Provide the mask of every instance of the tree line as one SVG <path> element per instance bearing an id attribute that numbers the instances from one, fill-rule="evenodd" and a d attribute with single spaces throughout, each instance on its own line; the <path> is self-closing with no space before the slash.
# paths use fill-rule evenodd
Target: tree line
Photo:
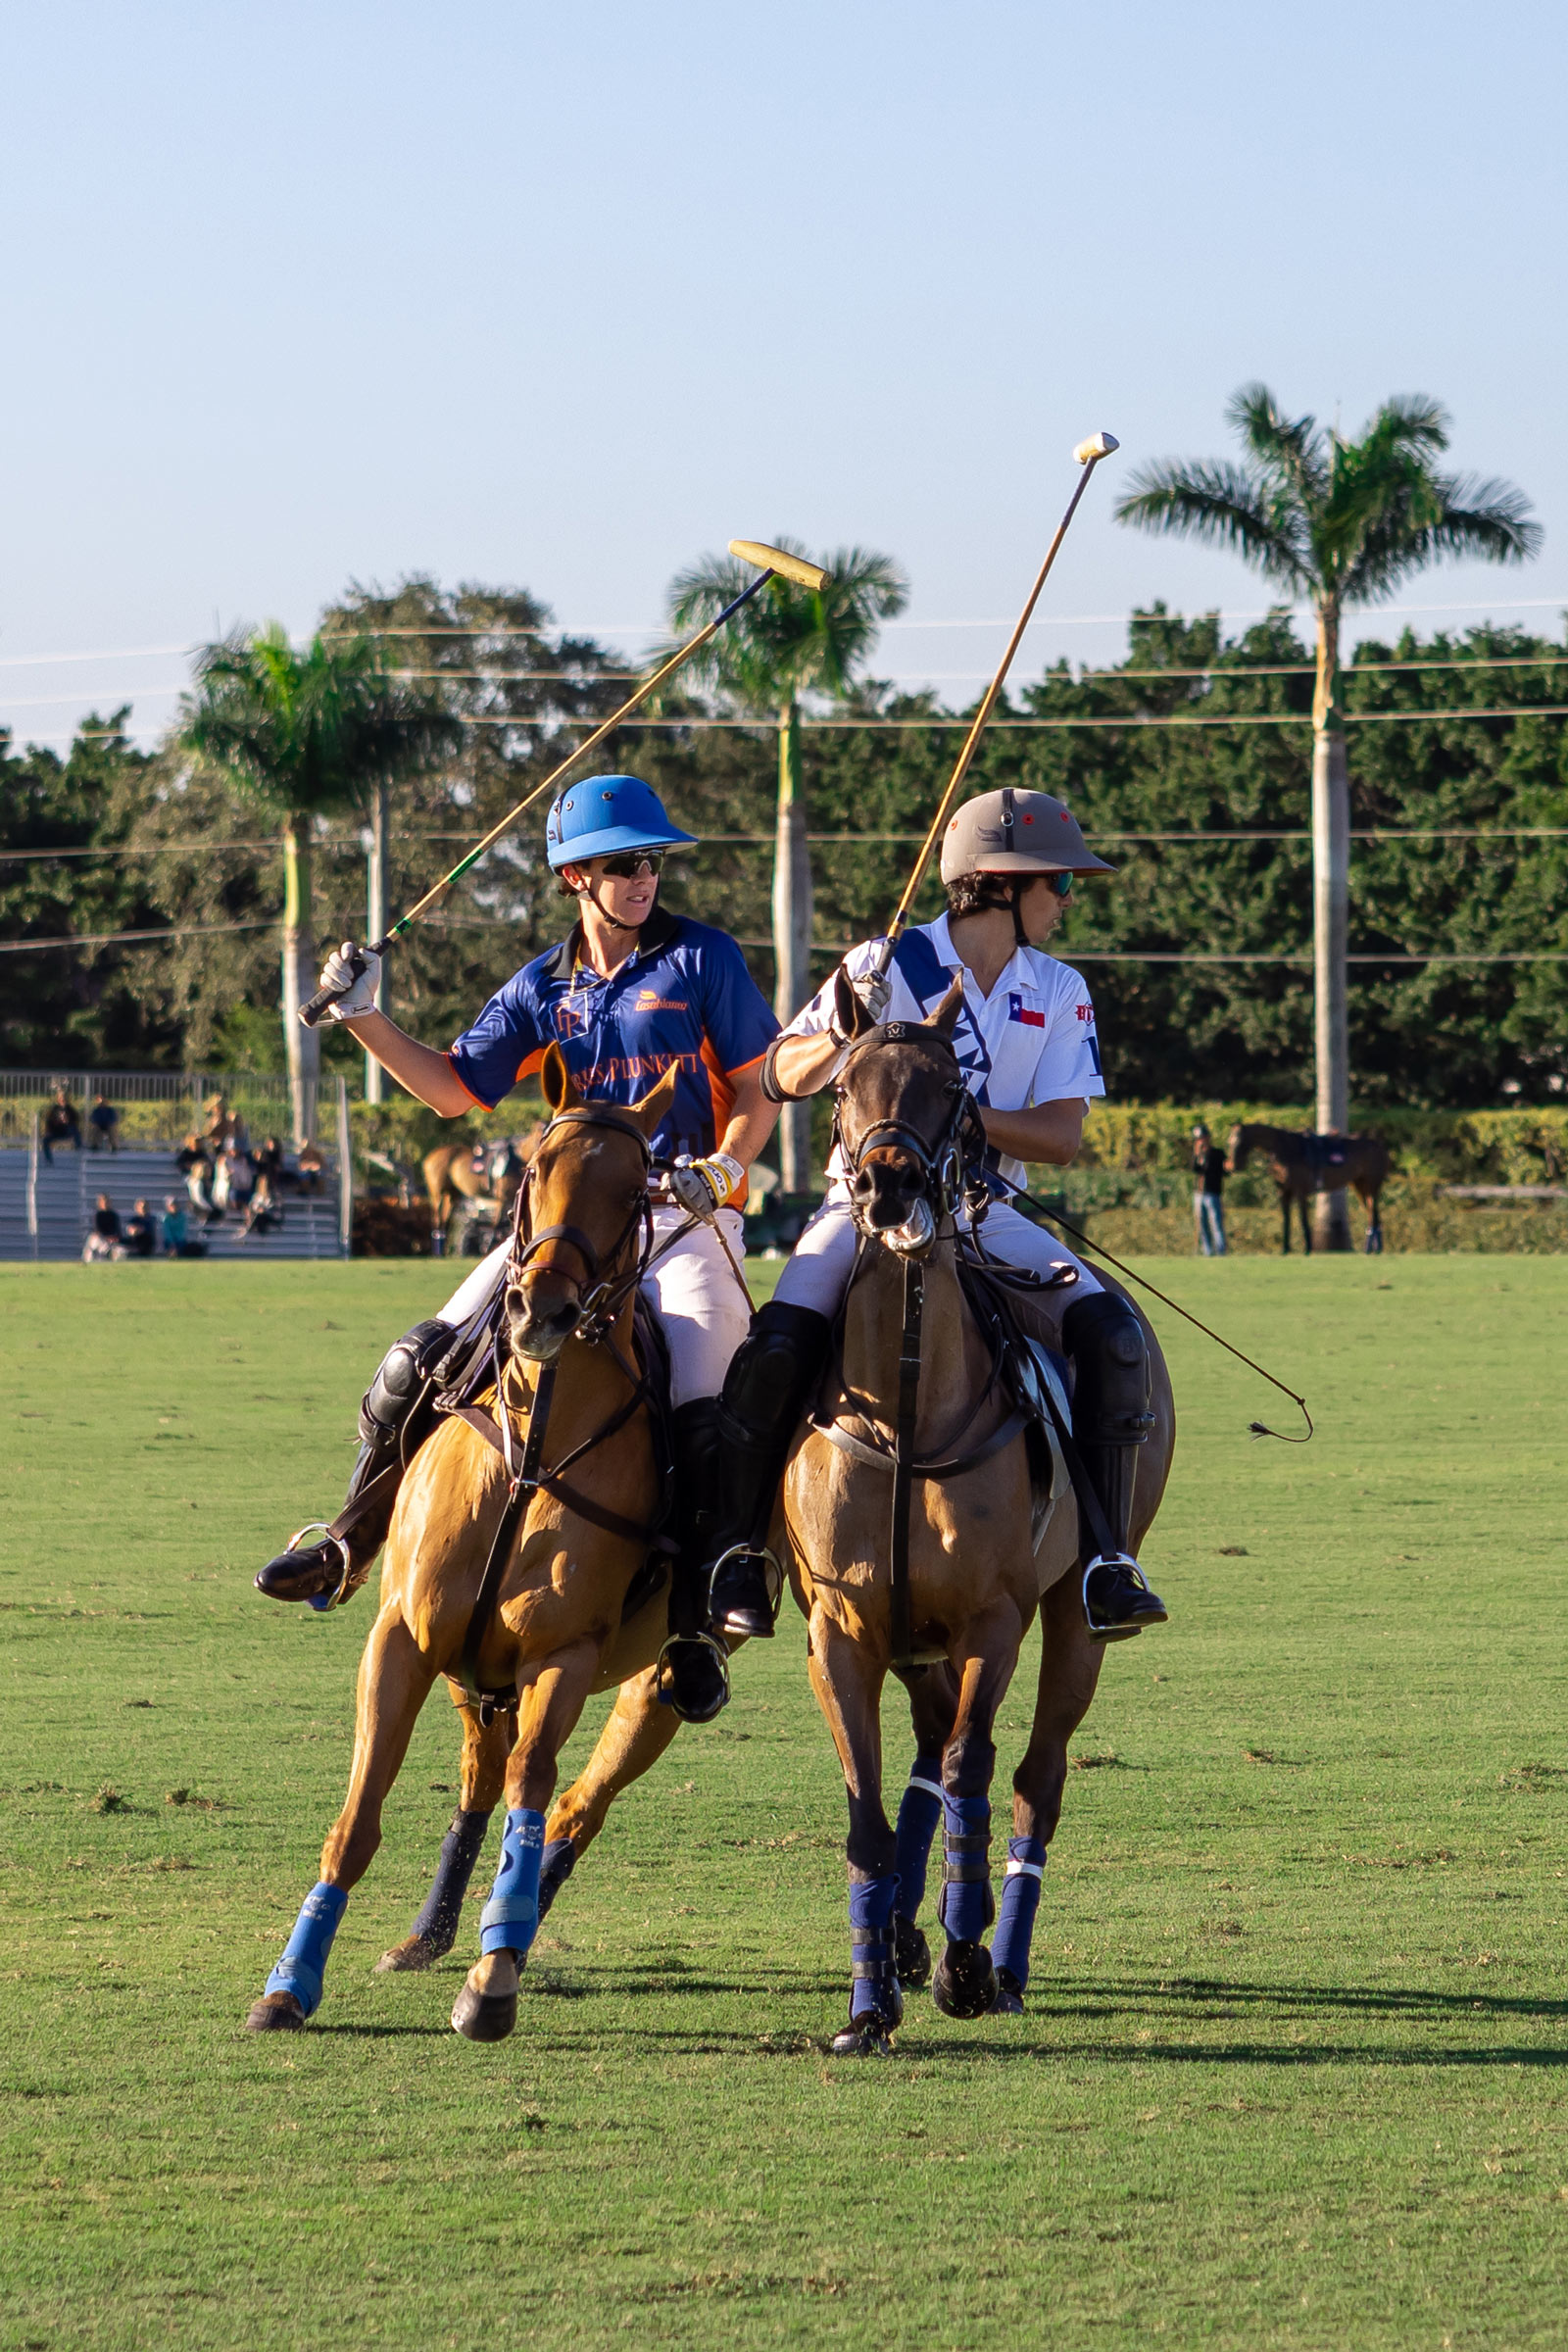
<path id="1" fill-rule="evenodd" d="M 1062 796 L 1121 870 L 1075 898 L 1060 954 L 1085 956 L 1114 1093 L 1137 1102 L 1229 1096 L 1299 1103 L 1313 1091 L 1312 988 L 1309 956 L 1313 654 L 1283 612 L 1229 639 L 1214 614 L 1186 619 L 1157 607 L 1132 614 L 1126 659 L 1091 674 L 1060 664 L 1013 692 L 1001 717 L 1059 723 L 994 730 L 971 772 L 976 791 L 1009 782 Z M 1343 672 L 1352 834 L 1383 828 L 1394 838 L 1352 842 L 1348 940 L 1351 962 L 1350 1058 L 1357 1102 L 1457 1107 L 1558 1099 L 1568 1076 L 1568 1026 L 1560 962 L 1394 962 L 1398 956 L 1568 954 L 1568 642 L 1491 625 L 1453 634 L 1364 639 Z M 85 721 L 68 757 L 0 742 L 0 941 L 82 941 L 0 955 L 0 1057 L 8 1066 L 282 1066 L 277 945 L 285 867 L 280 827 L 227 770 L 177 737 L 150 754 L 129 743 L 125 710 Z M 453 744 L 393 789 L 385 897 L 393 911 L 410 903 L 564 755 L 575 725 L 604 716 L 624 696 L 623 662 L 603 645 L 559 633 L 532 594 L 411 578 L 387 594 L 356 588 L 322 616 L 322 634 L 403 631 L 374 641 L 454 727 Z M 959 712 L 865 677 L 807 713 L 790 755 L 807 817 L 813 886 L 811 976 L 887 917 L 922 830 L 957 751 Z M 775 724 L 701 729 L 718 685 L 623 728 L 600 760 L 643 773 L 704 844 L 665 868 L 668 902 L 736 932 L 765 992 L 774 992 L 771 905 L 780 760 Z M 567 913 L 542 857 L 542 810 L 489 857 L 388 959 L 394 1016 L 434 1042 L 455 1034 L 510 970 L 560 934 Z M 349 807 L 310 826 L 318 938 L 364 933 L 364 811 Z M 1232 962 L 1096 961 L 1152 954 L 1264 958 Z M 175 929 L 180 938 L 88 945 L 106 934 Z M 323 1051 L 357 1072 L 351 1040 L 328 1034 Z"/>

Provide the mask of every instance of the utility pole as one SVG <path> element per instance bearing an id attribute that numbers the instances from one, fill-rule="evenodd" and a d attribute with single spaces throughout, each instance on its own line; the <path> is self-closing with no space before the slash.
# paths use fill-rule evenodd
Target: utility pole
<path id="1" fill-rule="evenodd" d="M 810 950 L 812 930 L 812 882 L 807 829 L 807 809 L 801 762 L 801 731 L 798 706 L 792 696 L 779 717 L 779 769 L 772 915 L 775 961 L 775 1014 L 786 1026 L 810 996 Z M 785 1103 L 779 1126 L 782 1191 L 789 1194 L 808 1191 L 812 1170 L 810 1102 Z"/>
<path id="2" fill-rule="evenodd" d="M 383 937 L 386 925 L 386 858 L 388 811 L 388 791 L 384 782 L 377 782 L 372 796 L 371 822 L 368 839 L 367 889 L 367 939 L 373 942 Z M 381 1064 L 368 1052 L 366 1055 L 365 1098 L 367 1104 L 379 1105 L 383 1100 Z M 385 1011 L 387 995 L 386 960 L 383 956 L 375 997 L 377 1008 Z"/>
<path id="3" fill-rule="evenodd" d="M 1319 610 L 1311 793 L 1314 944 L 1315 1124 L 1318 1133 L 1348 1133 L 1348 916 L 1349 847 L 1348 757 L 1340 691 L 1339 607 L 1327 603 Z M 1345 1252 L 1351 1247 L 1347 1191 L 1319 1193 L 1312 1208 L 1314 1248 Z"/>

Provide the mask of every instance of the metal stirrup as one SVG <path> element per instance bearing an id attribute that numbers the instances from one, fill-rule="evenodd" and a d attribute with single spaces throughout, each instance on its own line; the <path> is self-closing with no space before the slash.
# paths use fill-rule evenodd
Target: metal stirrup
<path id="1" fill-rule="evenodd" d="M 323 1601 L 323 1609 L 330 1610 L 343 1600 L 354 1571 L 352 1557 L 343 1538 L 333 1533 L 331 1524 L 318 1521 L 305 1523 L 290 1539 L 285 1550 L 292 1551 L 300 1550 L 304 1539 L 310 1536 L 319 1543 L 332 1544 L 340 1555 L 342 1566 L 336 1589 Z"/>

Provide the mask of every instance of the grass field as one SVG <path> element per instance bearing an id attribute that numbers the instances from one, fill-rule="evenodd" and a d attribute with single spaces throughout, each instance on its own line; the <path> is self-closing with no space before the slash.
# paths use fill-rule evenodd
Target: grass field
<path id="1" fill-rule="evenodd" d="M 546 1925 L 511 2043 L 474 2048 L 445 2025 L 475 1934 L 433 1978 L 374 1979 L 373 1959 L 408 1924 L 454 1802 L 455 1718 L 438 1695 L 418 1731 L 376 1867 L 349 1904 L 318 2020 L 304 2036 L 248 2038 L 240 2026 L 307 1888 L 343 1786 L 366 1599 L 332 1619 L 261 1603 L 248 1578 L 300 1516 L 334 1503 L 349 1462 L 354 1402 L 384 1344 L 444 1295 L 439 1264 L 36 1268 L 0 1275 L 4 1321 L 3 2112 L 0 2346 L 654 2345 L 1558 2347 L 1568 2338 L 1568 2047 L 1562 1373 L 1568 1357 L 1568 1261 L 1469 1259 L 1164 1262 L 1154 1277 L 1309 1393 L 1320 1430 L 1311 1447 L 1248 1443 L 1245 1423 L 1275 1400 L 1161 1310 L 1183 1421 L 1174 1484 L 1146 1558 L 1175 1621 L 1109 1655 L 1047 1879 L 1027 2019 L 955 2027 L 915 1995 L 892 2061 L 859 2065 L 824 2055 L 845 1999 L 843 1808 L 835 1759 L 806 1688 L 799 1620 L 740 1663 L 736 1703 L 627 1798 Z M 1000 1734 L 1004 1788 L 1033 1690 L 1033 1643 Z M 902 1776 L 908 1740 L 889 1701 L 890 1749 Z"/>

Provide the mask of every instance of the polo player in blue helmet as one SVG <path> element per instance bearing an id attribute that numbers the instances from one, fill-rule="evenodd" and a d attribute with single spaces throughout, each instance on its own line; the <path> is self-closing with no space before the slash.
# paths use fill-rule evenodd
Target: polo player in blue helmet
<path id="1" fill-rule="evenodd" d="M 726 1637 L 770 1637 L 778 1589 L 764 1560 L 743 1553 L 711 1584 L 704 1577 L 698 1512 L 714 1492 L 718 1392 L 751 1319 L 740 1273 L 747 1170 L 771 1134 L 779 1111 L 761 1091 L 761 1063 L 779 1026 L 729 935 L 659 906 L 660 872 L 666 852 L 692 845 L 647 783 L 631 775 L 600 775 L 571 786 L 552 804 L 546 830 L 548 862 L 578 910 L 570 935 L 515 972 L 446 1054 L 419 1044 L 374 1007 L 380 958 L 348 943 L 326 959 L 320 985 L 335 994 L 328 1010 L 410 1093 L 446 1117 L 494 1107 L 557 1047 L 583 1095 L 625 1103 L 646 1096 L 673 1064 L 678 1072 L 672 1106 L 652 1141 L 656 1157 L 671 1163 L 659 1183 L 652 1211 L 655 1245 L 669 1244 L 648 1270 L 646 1289 L 668 1344 L 675 1468 L 674 1591 L 661 1692 L 687 1720 L 710 1720 L 728 1699 Z M 255 1580 L 269 1597 L 329 1607 L 358 1590 L 386 1537 L 401 1475 L 406 1432 L 455 1333 L 490 1302 L 503 1281 L 509 1242 L 476 1265 L 434 1321 L 418 1324 L 391 1348 L 361 1404 L 361 1448 L 343 1516 L 355 1524 L 308 1544 L 299 1536 Z"/>
<path id="2" fill-rule="evenodd" d="M 948 908 L 938 920 L 904 932 L 885 977 L 878 972 L 880 940 L 851 949 L 841 970 L 872 1022 L 926 1020 L 959 979 L 963 1001 L 953 1042 L 987 1138 L 986 1170 L 993 1199 L 983 1224 L 986 1250 L 1004 1262 L 1041 1273 L 1071 1267 L 1075 1286 L 1060 1330 L 1074 1366 L 1073 1422 L 1078 1450 L 1112 1541 L 1108 1553 L 1096 1551 L 1083 1517 L 1083 1607 L 1092 1640 L 1127 1639 L 1168 1615 L 1127 1548 L 1138 1452 L 1151 1428 L 1147 1341 L 1138 1314 L 1057 1240 L 1007 1203 L 1026 1184 L 1026 1162 L 1067 1165 L 1077 1153 L 1089 1102 L 1104 1095 L 1092 1000 L 1081 974 L 1045 953 L 1078 874 L 1115 871 L 1090 850 L 1075 819 L 1053 795 L 1005 788 L 964 803 L 948 826 L 940 863 Z M 836 1317 L 852 1279 L 859 1241 L 842 1152 L 829 1167 L 830 1189 L 729 1369 L 720 1403 L 720 1481 L 712 1542 L 728 1575 L 740 1558 L 762 1559 L 766 1522 L 800 1414 L 821 1376 Z M 761 1088 L 775 1102 L 813 1096 L 835 1081 L 851 1043 L 839 1025 L 834 976 L 767 1051 Z"/>

